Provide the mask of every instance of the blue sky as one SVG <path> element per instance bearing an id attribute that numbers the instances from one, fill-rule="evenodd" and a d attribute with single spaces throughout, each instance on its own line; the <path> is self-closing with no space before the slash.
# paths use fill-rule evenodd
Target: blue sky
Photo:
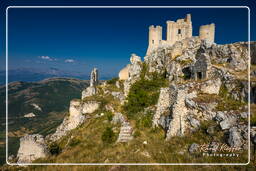
<path id="1" fill-rule="evenodd" d="M 135 53 L 144 58 L 148 42 L 148 27 L 153 24 L 163 26 L 163 37 L 165 40 L 166 30 L 166 20 L 175 20 L 179 18 L 183 18 L 187 13 L 191 13 L 193 25 L 193 35 L 198 35 L 199 26 L 204 24 L 215 23 L 216 27 L 215 41 L 219 44 L 223 44 L 241 41 L 247 41 L 248 29 L 248 12 L 246 8 L 240 9 L 237 8 L 233 9 L 188 9 L 184 8 L 180 9 L 101 9 L 90 9 L 86 8 L 80 9 L 23 9 L 9 9 L 9 68 L 13 69 L 22 68 L 27 68 L 46 69 L 52 67 L 67 71 L 78 72 L 89 72 L 94 67 L 99 68 L 100 72 L 107 75 L 112 74 L 113 76 L 117 75 L 119 70 L 129 62 L 130 54 Z M 3 62 L 0 68 L 4 68 Z"/>

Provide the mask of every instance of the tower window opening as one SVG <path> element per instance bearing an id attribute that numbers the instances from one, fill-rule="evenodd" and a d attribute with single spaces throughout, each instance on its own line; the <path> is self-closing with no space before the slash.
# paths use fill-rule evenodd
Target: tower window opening
<path id="1" fill-rule="evenodd" d="M 181 34 L 181 29 L 178 29 L 178 34 Z"/>
<path id="2" fill-rule="evenodd" d="M 152 44 L 154 44 L 154 40 L 152 40 Z"/>

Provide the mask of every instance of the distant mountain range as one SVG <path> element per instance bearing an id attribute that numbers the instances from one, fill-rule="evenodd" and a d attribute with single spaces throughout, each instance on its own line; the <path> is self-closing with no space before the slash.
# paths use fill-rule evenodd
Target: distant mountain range
<path id="1" fill-rule="evenodd" d="M 45 70 L 41 69 L 28 68 L 10 69 L 8 72 L 8 79 L 9 83 L 11 82 L 18 81 L 33 82 L 42 80 L 47 78 L 58 77 L 68 77 L 80 79 L 85 80 L 89 80 L 90 74 L 91 73 L 84 73 L 72 71 L 66 71 L 56 68 L 52 68 L 46 69 Z M 5 84 L 6 76 L 6 72 L 5 70 L 1 70 L 0 73 L 0 85 L 1 85 Z M 103 74 L 105 73 L 101 73 L 100 76 L 101 78 L 99 79 L 106 80 L 110 79 L 114 76 Z"/>
<path id="2" fill-rule="evenodd" d="M 82 90 L 89 86 L 89 80 L 82 80 L 70 78 L 50 78 L 41 81 L 35 82 L 13 82 L 8 85 L 8 116 L 9 137 L 10 153 L 15 154 L 19 144 L 19 137 L 27 133 L 40 133 L 45 135 L 55 130 L 55 129 L 60 123 L 67 112 L 69 107 L 70 100 L 76 98 L 80 98 Z M 0 155 L 0 164 L 4 163 L 4 157 L 5 125 L 5 84 L 0 87 Z M 34 117 L 25 117 L 32 115 L 33 112 Z"/>

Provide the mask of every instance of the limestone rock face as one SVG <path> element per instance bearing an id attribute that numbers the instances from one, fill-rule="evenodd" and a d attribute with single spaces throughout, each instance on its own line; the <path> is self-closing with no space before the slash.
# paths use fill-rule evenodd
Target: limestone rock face
<path id="1" fill-rule="evenodd" d="M 170 89 L 169 87 L 167 88 L 162 88 L 160 89 L 160 93 L 157 105 L 157 108 L 153 118 L 153 125 L 154 127 L 160 125 L 161 125 L 164 129 L 167 124 L 168 126 L 168 123 L 165 123 L 166 119 L 164 117 L 169 115 L 170 111 L 169 109 L 170 105 Z"/>
<path id="2" fill-rule="evenodd" d="M 241 147 L 242 143 L 241 137 L 239 132 L 238 132 L 237 128 L 234 127 L 230 129 L 229 132 L 229 137 L 228 142 L 231 147 Z"/>
<path id="3" fill-rule="evenodd" d="M 90 102 L 86 102 L 82 104 L 82 113 L 85 114 L 89 113 L 89 114 L 94 112 L 100 107 L 100 103 L 95 101 L 88 101 Z"/>
<path id="4" fill-rule="evenodd" d="M 96 92 L 96 87 L 87 87 L 86 89 L 82 91 L 82 99 L 84 99 L 86 97 L 92 96 L 96 94 L 97 90 Z"/>
<path id="5" fill-rule="evenodd" d="M 128 69 L 128 79 L 124 81 L 124 95 L 127 96 L 129 92 L 129 90 L 132 84 L 136 82 L 138 79 L 139 81 L 141 70 L 142 72 L 142 67 L 140 57 L 139 57 L 134 54 L 133 53 L 130 59 L 131 62 L 132 63 L 127 65 Z"/>
<path id="6" fill-rule="evenodd" d="M 136 55 L 137 54 L 132 54 L 130 60 L 131 64 L 133 64 L 137 63 L 142 62 L 141 59 L 142 58 Z"/>
<path id="7" fill-rule="evenodd" d="M 84 122 L 85 118 L 85 117 L 82 113 L 82 105 L 80 101 L 76 100 L 72 100 L 70 103 L 69 114 L 69 116 L 65 117 L 61 125 L 57 127 L 56 132 L 53 134 L 48 136 L 49 140 L 54 141 L 55 141 L 66 135 L 70 130 L 74 129 L 80 125 L 80 124 Z"/>
<path id="8" fill-rule="evenodd" d="M 111 95 L 115 98 L 119 100 L 121 104 L 124 104 L 125 98 L 124 94 L 121 92 L 111 92 Z"/>
<path id="9" fill-rule="evenodd" d="M 116 124 L 120 123 L 122 125 L 126 120 L 122 113 L 116 112 L 118 113 L 115 113 L 112 119 L 111 123 Z"/>
<path id="10" fill-rule="evenodd" d="M 167 134 L 167 139 L 169 139 L 173 136 L 179 136 L 184 135 L 186 125 L 185 122 L 186 115 L 188 110 L 187 109 L 185 105 L 185 98 L 187 93 L 186 91 L 182 89 L 178 89 L 176 86 L 172 86 L 171 89 L 171 102 L 172 114 L 171 112 L 172 119 L 170 122 L 170 123 Z"/>
<path id="11" fill-rule="evenodd" d="M 20 145 L 17 156 L 18 160 L 18 163 L 30 163 L 34 160 L 41 158 L 47 157 L 49 154 L 49 152 L 45 143 L 45 141 L 42 135 L 36 134 L 32 134 L 34 135 L 27 135 L 21 138 L 20 139 Z"/>
<path id="12" fill-rule="evenodd" d="M 218 77 L 217 79 L 213 80 L 209 80 L 202 84 L 201 85 L 201 90 L 203 93 L 210 94 L 216 94 L 218 95 L 222 82 L 221 81 Z"/>

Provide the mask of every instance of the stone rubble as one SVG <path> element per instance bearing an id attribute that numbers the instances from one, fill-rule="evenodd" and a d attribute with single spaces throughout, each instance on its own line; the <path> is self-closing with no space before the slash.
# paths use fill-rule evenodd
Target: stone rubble
<path id="1" fill-rule="evenodd" d="M 32 161 L 37 159 L 42 158 L 49 156 L 49 152 L 47 148 L 47 146 L 44 139 L 42 135 L 36 134 L 32 134 L 34 135 L 25 135 L 24 137 L 20 138 L 20 146 L 17 155 L 18 160 L 17 163 L 23 164 L 27 163 L 31 163 Z"/>

